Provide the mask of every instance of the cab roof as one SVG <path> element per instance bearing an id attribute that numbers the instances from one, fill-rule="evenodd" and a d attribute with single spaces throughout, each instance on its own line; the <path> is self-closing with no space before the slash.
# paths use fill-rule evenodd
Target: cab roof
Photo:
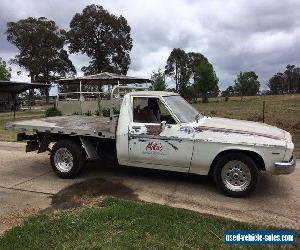
<path id="1" fill-rule="evenodd" d="M 163 91 L 136 91 L 128 93 L 128 95 L 133 96 L 172 96 L 177 95 L 175 96 L 179 95 L 178 93 Z"/>

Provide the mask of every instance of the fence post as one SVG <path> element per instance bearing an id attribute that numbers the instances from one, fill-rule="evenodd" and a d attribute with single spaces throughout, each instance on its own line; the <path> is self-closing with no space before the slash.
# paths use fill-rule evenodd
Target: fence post
<path id="1" fill-rule="evenodd" d="M 82 90 L 82 86 L 81 79 L 79 83 L 80 93 L 80 115 L 83 115 L 83 110 L 82 103 L 83 99 Z"/>
<path id="2" fill-rule="evenodd" d="M 263 100 L 263 124 L 265 121 L 265 100 Z"/>

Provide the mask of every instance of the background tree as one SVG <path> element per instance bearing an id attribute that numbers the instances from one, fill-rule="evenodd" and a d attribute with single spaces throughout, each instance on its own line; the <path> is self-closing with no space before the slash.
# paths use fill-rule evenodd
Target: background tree
<path id="1" fill-rule="evenodd" d="M 224 91 L 222 91 L 221 95 L 224 97 L 228 96 L 226 97 L 228 97 L 236 95 L 235 94 L 233 86 L 231 86 L 227 87 Z"/>
<path id="2" fill-rule="evenodd" d="M 11 77 L 11 73 L 9 72 L 12 71 L 8 68 L 6 68 L 6 62 L 2 60 L 1 56 L 0 59 L 0 80 L 5 80 L 9 81 Z"/>
<path id="3" fill-rule="evenodd" d="M 219 79 L 217 77 L 215 72 L 214 71 L 215 78 L 217 82 L 212 89 L 208 91 L 208 96 L 211 97 L 215 97 L 219 96 L 220 92 L 220 90 L 218 84 Z"/>
<path id="4" fill-rule="evenodd" d="M 202 100 L 203 104 L 208 102 L 208 97 L 211 96 L 217 96 L 219 92 L 218 83 L 218 79 L 212 65 L 208 62 L 204 62 L 197 65 L 195 69 L 194 76 L 194 81 L 195 89 L 197 93 L 198 96 L 202 96 Z"/>
<path id="5" fill-rule="evenodd" d="M 97 5 L 89 5 L 83 9 L 82 13 L 78 13 L 74 15 L 70 23 L 70 30 L 68 33 L 69 48 L 71 53 L 79 53 L 86 54 L 91 59 L 88 66 L 82 68 L 82 71 L 86 74 L 94 74 L 106 71 L 125 74 L 127 73 L 130 63 L 130 56 L 129 54 L 132 48 L 132 39 L 130 35 L 131 29 L 126 20 L 123 16 L 116 16 L 110 13 L 101 6 Z"/>
<path id="6" fill-rule="evenodd" d="M 287 64 L 286 69 L 283 73 L 277 73 L 269 79 L 268 85 L 271 94 L 285 94 L 300 93 L 300 68 L 295 66 L 296 65 L 288 65 Z"/>
<path id="7" fill-rule="evenodd" d="M 190 91 L 194 90 L 195 94 L 194 95 L 198 97 L 201 96 L 203 102 L 208 102 L 208 97 L 213 96 L 217 96 L 219 92 L 218 81 L 218 79 L 214 70 L 212 64 L 210 64 L 207 58 L 203 55 L 200 53 L 190 52 L 188 53 L 189 63 L 190 77 L 193 78 L 193 87 Z"/>
<path id="8" fill-rule="evenodd" d="M 179 48 L 174 48 L 170 54 L 167 60 L 167 63 L 165 67 L 165 74 L 170 77 L 172 77 L 175 81 L 175 90 L 182 95 L 183 95 L 188 85 L 189 80 L 190 76 L 190 72 L 189 65 L 188 56 L 185 52 L 185 51 Z"/>
<path id="9" fill-rule="evenodd" d="M 219 92 L 218 83 L 218 79 L 212 65 L 205 56 L 199 53 L 191 52 L 187 53 L 183 50 L 179 48 L 174 48 L 170 54 L 168 58 L 167 63 L 165 67 L 165 71 L 166 75 L 170 76 L 175 80 L 176 92 L 178 92 L 185 98 L 191 100 L 201 96 L 203 98 L 203 102 L 208 102 L 208 96 L 217 96 Z"/>
<path id="10" fill-rule="evenodd" d="M 186 87 L 183 97 L 187 100 L 187 101 L 196 103 L 197 102 L 197 98 L 198 98 L 197 92 L 195 88 L 195 85 L 193 84 L 191 84 Z"/>
<path id="11" fill-rule="evenodd" d="M 65 40 L 64 31 L 59 29 L 54 22 L 43 17 L 38 18 L 29 17 L 29 18 L 20 20 L 17 22 L 10 22 L 7 24 L 8 28 L 6 32 L 8 41 L 15 45 L 19 49 L 19 53 L 12 61 L 29 72 L 31 82 L 35 82 L 39 81 L 48 84 L 52 83 L 55 79 L 76 73 L 75 69 L 68 56 L 68 54 L 64 49 Z M 47 103 L 49 99 L 49 89 L 46 89 L 45 92 Z M 30 96 L 34 96 L 32 92 Z"/>
<path id="12" fill-rule="evenodd" d="M 35 80 L 38 82 L 47 83 L 49 84 L 61 78 L 68 76 L 72 76 L 76 74 L 76 70 L 72 62 L 69 58 L 68 54 L 65 50 L 61 50 L 57 55 L 57 57 L 54 57 L 48 61 L 46 61 L 42 71 L 38 75 Z M 48 91 L 50 90 L 46 90 L 42 89 L 40 91 L 42 95 L 46 95 L 46 98 L 49 96 Z M 69 86 L 62 86 L 62 90 L 63 89 Z M 48 104 L 48 99 L 46 99 L 47 102 Z"/>
<path id="13" fill-rule="evenodd" d="M 294 93 L 295 91 L 294 92 L 296 85 L 296 77 L 297 79 L 295 72 L 295 65 L 287 65 L 286 69 L 284 73 L 286 83 L 285 86 L 285 92 L 288 93 Z"/>
<path id="14" fill-rule="evenodd" d="M 249 72 L 241 72 L 237 75 L 237 79 L 235 80 L 234 89 L 237 94 L 241 96 L 241 102 L 244 95 L 254 95 L 258 94 L 260 86 L 260 84 L 258 80 L 258 77 L 255 72 L 251 71 Z"/>
<path id="15" fill-rule="evenodd" d="M 206 64 L 208 63 L 208 59 L 203 55 L 200 53 L 193 52 L 189 52 L 188 54 L 187 52 L 188 58 L 188 62 L 191 75 L 191 77 L 193 77 L 195 72 L 196 72 L 197 67 L 201 64 Z"/>
<path id="16" fill-rule="evenodd" d="M 163 71 L 159 68 L 157 71 L 153 71 L 151 76 L 152 84 L 152 89 L 156 91 L 165 91 L 166 89 L 165 75 Z"/>
<path id="17" fill-rule="evenodd" d="M 285 78 L 283 73 L 278 73 L 271 77 L 267 85 L 268 85 L 269 89 L 270 89 L 270 93 L 276 95 L 280 94 L 284 94 L 285 82 Z"/>

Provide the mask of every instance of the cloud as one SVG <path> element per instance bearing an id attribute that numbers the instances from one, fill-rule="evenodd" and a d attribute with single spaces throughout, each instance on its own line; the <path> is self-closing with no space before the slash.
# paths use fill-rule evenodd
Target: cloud
<path id="1" fill-rule="evenodd" d="M 133 47 L 131 54 L 131 64 L 128 74 L 149 77 L 153 69 L 163 68 L 171 51 L 175 47 L 180 47 L 187 51 L 199 52 L 205 55 L 214 66 L 220 81 L 221 90 L 232 83 L 239 71 L 255 70 L 262 84 L 265 84 L 272 75 L 279 71 L 283 71 L 285 66 L 290 63 L 300 65 L 300 61 L 298 49 L 300 44 L 300 2 L 296 0 L 278 1 L 264 0 L 243 1 L 231 0 L 227 1 L 207 0 L 196 1 L 192 0 L 175 0 L 171 1 L 154 0 L 150 1 L 118 0 L 113 1 L 105 0 L 101 1 L 59 0 L 46 1 L 30 0 L 25 1 L 15 0 L 1 0 L 0 5 L 0 56 L 7 61 L 15 56 L 17 50 L 7 42 L 4 34 L 7 21 L 14 21 L 31 16 L 44 16 L 55 21 L 62 28 L 67 29 L 72 16 L 77 12 L 81 12 L 84 7 L 91 3 L 101 4 L 108 10 L 117 15 L 124 15 L 132 29 Z M 71 58 L 80 75 L 80 68 L 88 63 L 88 58 L 83 55 L 72 55 Z M 13 73 L 15 79 L 26 79 L 26 71 L 20 77 Z M 13 67 L 14 72 L 17 67 Z"/>

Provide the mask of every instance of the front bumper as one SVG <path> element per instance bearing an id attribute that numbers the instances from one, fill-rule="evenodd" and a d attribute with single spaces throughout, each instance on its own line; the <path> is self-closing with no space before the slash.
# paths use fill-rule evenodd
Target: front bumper
<path id="1" fill-rule="evenodd" d="M 284 174 L 288 174 L 292 173 L 295 169 L 296 163 L 296 161 L 294 157 L 293 156 L 289 162 L 276 162 L 273 167 L 273 171 L 271 171 L 275 174 L 279 174 L 277 175 Z"/>

